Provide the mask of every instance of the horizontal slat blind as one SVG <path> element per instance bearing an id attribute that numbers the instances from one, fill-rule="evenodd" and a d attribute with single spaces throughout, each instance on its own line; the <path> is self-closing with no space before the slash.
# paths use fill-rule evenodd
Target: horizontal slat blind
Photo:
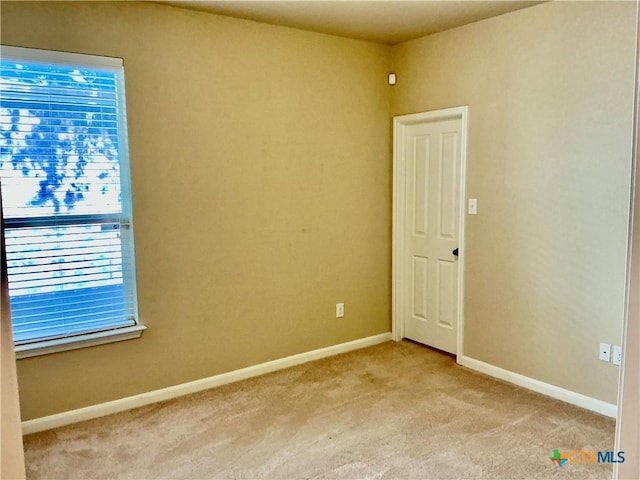
<path id="1" fill-rule="evenodd" d="M 3 58 L 0 85 L 1 100 L 0 127 L 3 137 L 3 160 L 9 160 L 14 168 L 3 168 L 3 192 L 9 199 L 4 208 L 5 218 L 41 215 L 89 214 L 96 213 L 119 213 L 121 209 L 120 192 L 117 71 L 100 71 L 7 60 Z"/>
<path id="2" fill-rule="evenodd" d="M 114 65 L 114 59 L 105 59 L 105 65 L 98 65 L 100 57 L 91 57 L 91 62 L 76 64 L 73 60 L 85 60 L 90 57 L 53 52 L 59 63 L 45 62 L 47 52 L 2 47 L 0 87 L 0 165 L 10 293 L 15 343 L 22 344 L 130 326 L 137 324 L 135 277 L 130 200 L 130 193 L 127 189 L 126 132 L 122 68 Z"/>

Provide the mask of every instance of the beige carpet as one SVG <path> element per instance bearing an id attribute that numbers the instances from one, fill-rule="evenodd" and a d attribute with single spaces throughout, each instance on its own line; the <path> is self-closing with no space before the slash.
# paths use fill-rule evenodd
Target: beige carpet
<path id="1" fill-rule="evenodd" d="M 567 479 L 610 478 L 612 469 L 608 464 L 567 464 L 561 469 L 548 459 L 554 450 L 613 450 L 613 420 L 475 373 L 456 365 L 451 357 L 409 342 L 389 343 L 311 363 L 152 406 L 25 437 L 27 473 L 29 479 L 154 479 L 159 478 L 174 479 L 376 479 L 380 478 L 445 479 L 477 479 L 482 478 L 519 479 L 548 478 Z"/>

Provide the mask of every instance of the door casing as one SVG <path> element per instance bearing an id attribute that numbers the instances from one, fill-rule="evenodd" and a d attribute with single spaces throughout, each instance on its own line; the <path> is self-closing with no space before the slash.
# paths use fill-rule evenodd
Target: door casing
<path id="1" fill-rule="evenodd" d="M 404 136 L 406 127 L 413 124 L 456 118 L 460 118 L 462 127 L 461 138 L 460 183 L 459 248 L 460 254 L 458 260 L 458 298 L 457 339 L 456 360 L 459 364 L 463 356 L 463 329 L 464 319 L 463 300 L 465 249 L 464 244 L 465 235 L 466 177 L 467 138 L 468 124 L 468 105 L 407 115 L 395 116 L 393 123 L 393 225 L 392 266 L 392 338 L 396 341 L 400 341 L 404 336 L 404 308 L 402 300 L 402 293 L 406 287 L 404 279 L 403 257 L 405 253 L 404 236 L 404 230 L 406 219 L 406 203 L 405 181 L 407 173 L 404 151 Z"/>

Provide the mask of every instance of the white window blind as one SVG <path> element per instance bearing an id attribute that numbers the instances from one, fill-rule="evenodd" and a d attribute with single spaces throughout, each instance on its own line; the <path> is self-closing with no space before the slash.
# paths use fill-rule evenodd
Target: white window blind
<path id="1" fill-rule="evenodd" d="M 15 345 L 35 344 L 76 337 L 80 340 L 88 334 L 123 329 L 138 325 L 130 186 L 129 181 L 123 65 L 119 59 L 2 46 L 0 90 L 0 167 L 6 250 Z"/>

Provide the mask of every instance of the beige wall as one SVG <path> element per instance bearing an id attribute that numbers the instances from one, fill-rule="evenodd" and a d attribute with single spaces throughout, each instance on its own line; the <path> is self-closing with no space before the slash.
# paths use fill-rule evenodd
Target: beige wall
<path id="1" fill-rule="evenodd" d="M 125 62 L 140 315 L 148 328 L 141 339 L 18 361 L 23 420 L 30 419 L 173 385 L 306 351 L 390 331 L 391 183 L 388 73 L 391 49 L 381 45 L 288 29 L 153 4 L 30 2 L 15 4 L 2 1 L 2 44 L 123 57 Z M 345 301 L 345 318 L 335 319 L 335 303 Z"/>
<path id="2" fill-rule="evenodd" d="M 626 452 L 626 457 L 629 461 L 619 465 L 619 479 L 630 480 L 640 478 L 640 377 L 638 370 L 640 363 L 640 166 L 640 159 L 636 150 L 635 194 L 634 211 L 634 226 L 632 242 L 631 271 L 629 289 L 629 305 L 627 325 L 624 362 L 625 366 L 622 394 L 622 408 L 619 416 L 620 422 L 618 423 L 619 449 Z M 636 132 L 636 141 L 640 140 L 640 132 Z M 636 118 L 636 123 L 640 119 Z"/>
<path id="3" fill-rule="evenodd" d="M 466 217 L 466 245 L 464 355 L 548 383 L 616 404 L 618 367 L 597 360 L 599 341 L 620 345 L 623 317 L 634 73 L 635 3 L 551 2 L 403 44 L 393 49 L 394 68 L 399 80 L 392 94 L 392 112 L 396 115 L 469 104 L 467 196 L 478 199 L 479 215 Z"/>
<path id="4" fill-rule="evenodd" d="M 619 411 L 617 427 L 617 440 L 616 449 L 625 451 L 628 461 L 619 465 L 618 478 L 626 480 L 634 480 L 640 478 L 640 376 L 637 369 L 640 364 L 640 151 L 638 147 L 640 140 L 640 86 L 636 82 L 635 115 L 635 162 L 634 166 L 635 174 L 633 210 L 633 226 L 631 240 L 630 270 L 628 292 L 628 314 L 626 328 L 626 337 L 624 354 L 622 384 L 619 398 L 621 407 Z M 640 47 L 640 32 L 636 32 L 637 36 L 636 61 L 636 66 L 640 66 L 638 47 Z M 640 11 L 637 11 L 638 24 L 640 25 Z"/>

